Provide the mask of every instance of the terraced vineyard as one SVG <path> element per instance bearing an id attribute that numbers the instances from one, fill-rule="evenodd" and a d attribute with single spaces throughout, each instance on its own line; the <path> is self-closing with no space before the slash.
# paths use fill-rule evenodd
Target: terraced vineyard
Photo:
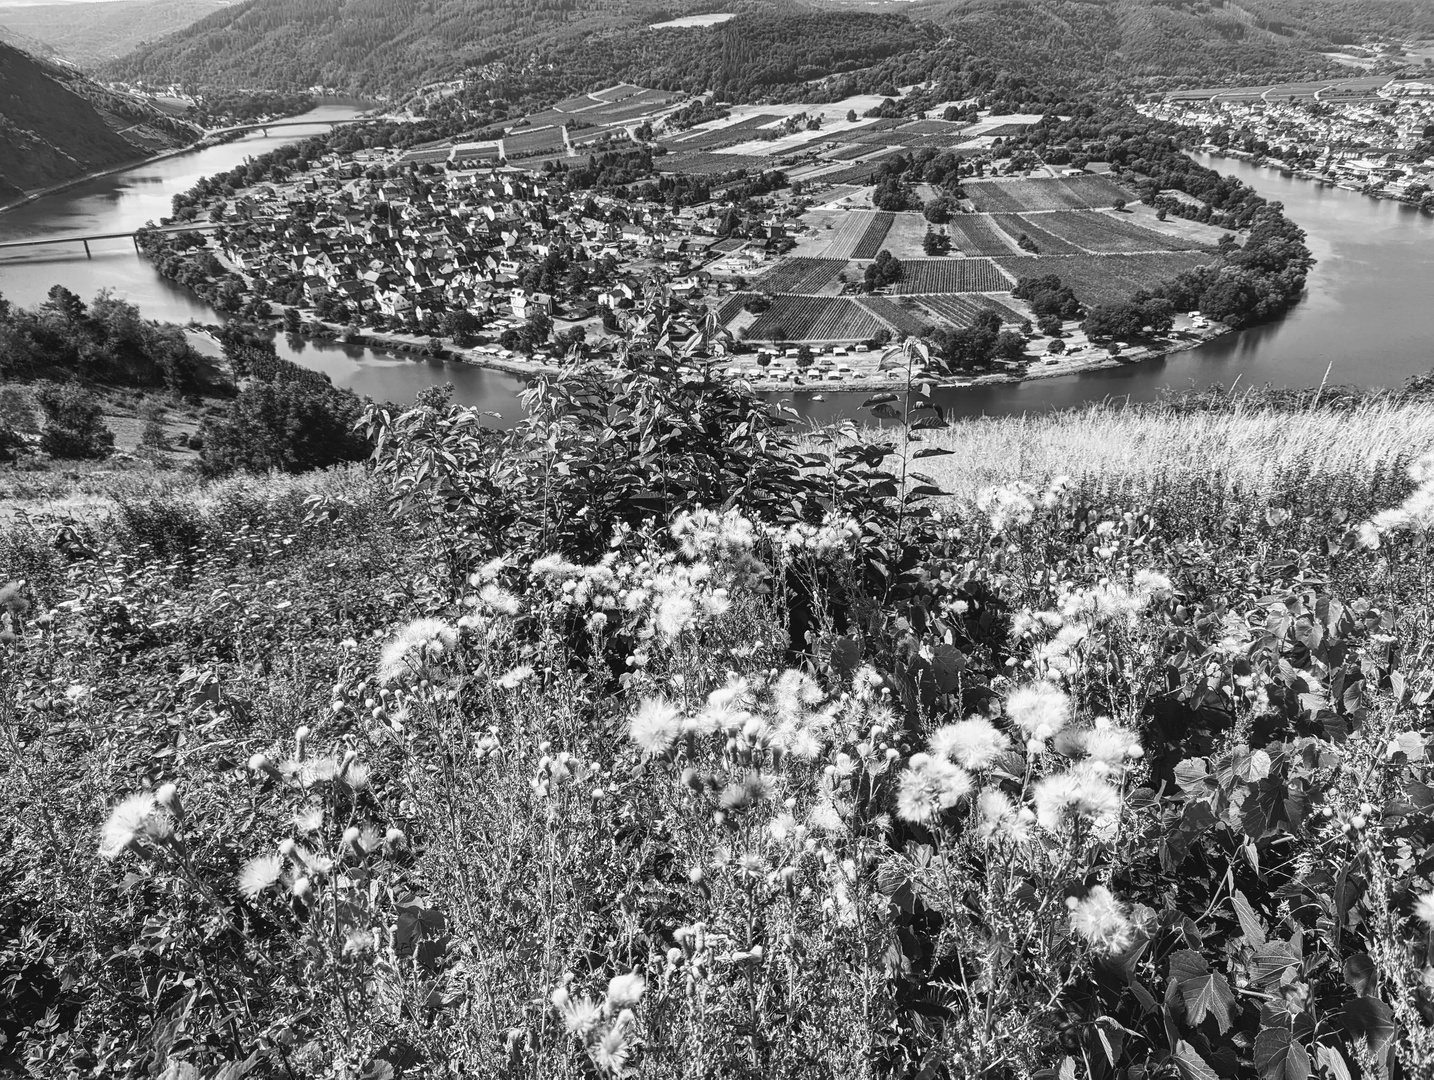
<path id="1" fill-rule="evenodd" d="M 932 320 L 919 308 L 911 309 L 880 296 L 865 296 L 858 298 L 857 302 L 900 334 L 923 336 L 930 331 Z"/>
<path id="2" fill-rule="evenodd" d="M 759 292 L 784 293 L 816 293 L 834 281 L 838 273 L 846 268 L 848 262 L 843 259 L 827 259 L 797 257 L 787 259 L 762 276 L 751 287 Z"/>
<path id="3" fill-rule="evenodd" d="M 779 341 L 858 341 L 868 339 L 886 328 L 885 323 L 853 300 L 845 297 L 789 296 L 783 295 L 774 298 L 771 307 L 760 315 L 744 334 L 748 339 Z"/>
<path id="4" fill-rule="evenodd" d="M 777 114 L 760 114 L 743 121 L 716 129 L 704 129 L 700 132 L 687 137 L 675 136 L 670 140 L 664 140 L 672 151 L 706 150 L 734 145 L 757 137 L 757 132 L 766 125 L 783 118 Z"/>
<path id="5" fill-rule="evenodd" d="M 1127 255 L 1053 256 L 1003 258 L 998 260 L 1001 267 L 1015 278 L 1054 274 L 1071 287 L 1080 301 L 1087 305 L 1127 301 L 1132 294 L 1211 260 L 1209 254 L 1182 252 L 1165 253 Z"/>
<path id="6" fill-rule="evenodd" d="M 965 327 L 973 325 L 977 317 L 985 311 L 994 311 L 1005 324 L 1019 324 L 1025 317 L 1013 307 L 985 294 L 953 295 L 924 295 L 919 298 L 919 303 L 940 321 L 948 322 L 958 327 Z"/>
<path id="7" fill-rule="evenodd" d="M 745 303 L 756 294 L 738 292 L 724 298 L 716 313 L 716 317 L 720 326 L 725 327 L 740 313 Z"/>
<path id="8" fill-rule="evenodd" d="M 1101 176 L 1090 175 L 1064 178 L 966 180 L 963 186 L 978 212 L 1014 212 L 1111 207 L 1117 200 L 1136 201 L 1135 195 Z"/>
<path id="9" fill-rule="evenodd" d="M 694 175 L 715 175 L 743 170 L 756 174 L 775 168 L 774 162 L 765 158 L 741 155 L 700 152 L 685 152 L 671 153 L 654 159 L 654 166 L 658 171 Z"/>
<path id="10" fill-rule="evenodd" d="M 993 260 L 988 258 L 955 259 L 911 259 L 903 261 L 903 277 L 893 288 L 899 294 L 953 293 L 1009 291 L 1013 283 Z"/>
<path id="11" fill-rule="evenodd" d="M 882 243 L 895 220 L 895 214 L 888 212 L 880 212 L 874 215 L 864 234 L 853 250 L 852 257 L 858 259 L 873 259 L 879 253 Z"/>

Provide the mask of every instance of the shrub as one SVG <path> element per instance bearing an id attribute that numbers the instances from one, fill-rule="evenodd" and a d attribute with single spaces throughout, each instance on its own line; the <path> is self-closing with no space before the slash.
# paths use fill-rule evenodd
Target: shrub
<path id="1" fill-rule="evenodd" d="M 104 423 L 98 398 L 74 383 L 44 385 L 35 395 L 45 415 L 45 426 L 40 438 L 40 449 L 54 458 L 69 459 L 104 458 L 114 451 L 114 435 Z"/>

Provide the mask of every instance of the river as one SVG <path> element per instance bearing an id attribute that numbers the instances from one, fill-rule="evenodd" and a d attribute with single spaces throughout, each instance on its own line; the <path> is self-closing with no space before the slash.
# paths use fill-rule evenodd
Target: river
<path id="1" fill-rule="evenodd" d="M 940 392 L 938 400 L 956 416 L 1003 415 L 1065 407 L 1112 398 L 1149 401 L 1164 389 L 1221 384 L 1306 386 L 1323 379 L 1366 386 L 1393 386 L 1434 366 L 1434 307 L 1428 291 L 1434 279 L 1434 220 L 1407 206 L 1301 180 L 1238 160 L 1200 157 L 1201 162 L 1246 181 L 1267 197 L 1284 203 L 1288 215 L 1305 229 L 1318 264 L 1310 275 L 1307 297 L 1280 323 L 1228 336 L 1194 350 L 1124 367 L 1067 377 Z M 171 196 L 189 188 L 200 176 L 225 171 L 249 158 L 324 129 L 290 128 L 270 136 L 256 133 L 236 142 L 145 164 L 120 174 L 99 178 L 0 215 L 0 239 L 132 230 L 169 213 Z M 87 298 L 106 287 L 136 303 L 147 317 L 176 322 L 215 321 L 215 313 L 185 290 L 161 278 L 126 240 L 92 244 L 94 255 L 59 247 L 0 256 L 0 294 L 21 305 L 38 305 L 55 282 Z M 453 382 L 456 400 L 494 410 L 510 420 L 518 413 L 518 378 L 465 365 L 403 358 L 340 344 L 287 343 L 281 336 L 276 343 L 282 355 L 329 374 L 335 383 L 382 400 L 408 401 L 421 387 Z M 799 396 L 794 403 L 802 416 L 822 421 L 853 412 L 859 395 L 833 393 L 822 402 Z M 359 112 L 353 104 L 327 104 L 303 115 L 319 120 L 346 118 Z"/>

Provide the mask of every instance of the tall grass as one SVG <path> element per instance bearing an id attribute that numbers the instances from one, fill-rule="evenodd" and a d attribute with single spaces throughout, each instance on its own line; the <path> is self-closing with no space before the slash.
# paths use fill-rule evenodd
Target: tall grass
<path id="1" fill-rule="evenodd" d="M 1097 477 L 1110 489 L 1146 488 L 1179 479 L 1214 482 L 1252 498 L 1273 497 L 1286 491 L 1291 477 L 1342 478 L 1350 483 L 1375 482 L 1400 473 L 1409 462 L 1434 448 L 1434 408 L 1427 404 L 1370 403 L 1345 412 L 1315 409 L 1284 413 L 1236 404 L 1225 412 L 1172 415 L 1135 409 L 1115 410 L 1092 408 L 1077 412 L 966 421 L 942 430 L 920 432 L 921 441 L 911 443 L 911 455 L 931 446 L 952 451 L 949 456 L 925 458 L 910 466 L 933 477 L 952 497 L 969 504 L 981 488 L 1023 479 L 1037 484 L 1056 476 Z"/>

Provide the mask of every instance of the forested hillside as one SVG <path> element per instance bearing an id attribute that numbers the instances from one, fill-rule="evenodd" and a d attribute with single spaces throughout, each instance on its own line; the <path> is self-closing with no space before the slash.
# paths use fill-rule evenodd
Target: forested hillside
<path id="1" fill-rule="evenodd" d="M 104 2 L 39 4 L 19 7 L 0 7 L 0 38 L 39 55 L 55 55 L 85 68 L 124 56 L 144 42 L 157 40 L 226 5 L 220 0 L 108 0 Z M 44 48 L 36 48 L 26 42 L 44 42 Z"/>
<path id="2" fill-rule="evenodd" d="M 1156 81 L 1261 81 L 1322 71 L 1331 65 L 1319 52 L 1351 40 L 1405 36 L 1434 27 L 1431 0 L 1384 0 L 1326 5 L 1309 0 L 1250 0 L 1240 5 L 1213 0 L 919 0 L 890 15 L 836 9 L 788 0 L 739 0 L 721 7 L 740 13 L 736 19 L 712 28 L 652 30 L 650 24 L 704 7 L 690 0 L 662 6 L 603 0 L 527 0 L 519 5 L 491 0 L 245 0 L 105 67 L 107 76 L 213 87 L 305 88 L 314 84 L 390 93 L 465 74 L 509 92 L 561 93 L 622 80 L 699 91 L 711 89 L 734 101 L 770 96 L 820 76 L 861 71 L 855 89 L 874 90 L 960 60 L 977 59 L 1035 77 L 1102 85 L 1114 78 Z"/>
<path id="3" fill-rule="evenodd" d="M 173 122 L 144 112 L 137 104 L 102 91 L 76 73 L 31 56 L 8 45 L 0 44 L 0 203 L 11 201 L 25 190 L 48 186 L 143 156 L 148 149 L 183 141 L 183 129 Z M 138 125 L 124 138 L 116 131 Z"/>

